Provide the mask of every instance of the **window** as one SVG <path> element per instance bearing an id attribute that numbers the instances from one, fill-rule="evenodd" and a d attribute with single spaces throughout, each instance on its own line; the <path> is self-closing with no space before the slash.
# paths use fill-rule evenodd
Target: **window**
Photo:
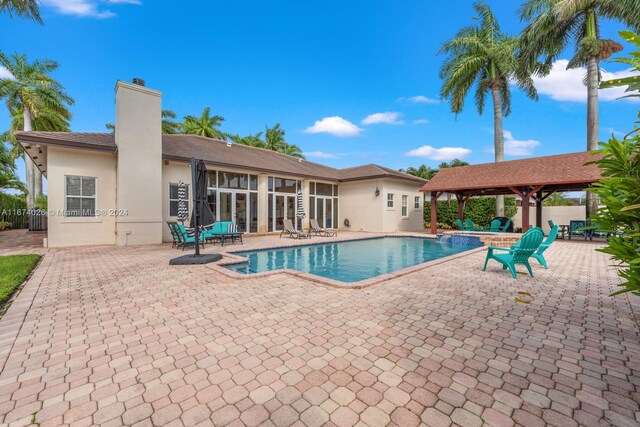
<path id="1" fill-rule="evenodd" d="M 218 188 L 241 189 L 248 189 L 248 175 L 229 172 L 218 172 Z"/>
<path id="2" fill-rule="evenodd" d="M 316 186 L 316 190 L 315 194 L 317 195 L 326 196 L 333 196 L 333 185 L 329 184 L 321 183 L 316 183 L 315 188 Z"/>
<path id="3" fill-rule="evenodd" d="M 65 199 L 66 205 L 65 212 L 65 216 L 72 217 L 94 217 L 96 206 L 96 177 L 65 176 Z"/>
<path id="4" fill-rule="evenodd" d="M 179 184 L 169 183 L 169 216 L 174 217 L 178 217 L 179 193 Z M 186 204 L 187 212 L 189 212 L 189 203 L 188 199 L 189 189 L 189 185 L 185 183 L 186 195 Z"/>
<path id="5" fill-rule="evenodd" d="M 387 207 L 389 208 L 393 208 L 394 206 L 394 194 L 392 193 L 388 193 L 387 196 Z"/>
<path id="6" fill-rule="evenodd" d="M 421 208 L 421 201 L 419 196 L 415 196 L 414 199 L 414 207 L 416 210 L 420 210 Z"/>
<path id="7" fill-rule="evenodd" d="M 408 215 L 408 196 L 406 195 L 402 195 L 402 215 L 403 217 L 407 217 Z"/>

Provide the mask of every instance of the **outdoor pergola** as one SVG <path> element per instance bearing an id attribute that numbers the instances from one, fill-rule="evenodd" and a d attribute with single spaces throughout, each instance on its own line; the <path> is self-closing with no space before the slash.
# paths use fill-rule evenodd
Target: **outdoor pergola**
<path id="1" fill-rule="evenodd" d="M 421 190 L 431 195 L 431 234 L 437 234 L 437 219 L 436 202 L 443 193 L 454 194 L 458 202 L 458 218 L 463 221 L 465 203 L 472 196 L 518 195 L 521 199 L 523 232 L 529 228 L 529 206 L 532 198 L 536 202 L 536 226 L 540 227 L 542 222 L 542 207 L 545 199 L 555 192 L 582 191 L 602 178 L 597 165 L 587 163 L 600 158 L 588 152 L 574 153 L 475 165 L 441 169 Z"/>

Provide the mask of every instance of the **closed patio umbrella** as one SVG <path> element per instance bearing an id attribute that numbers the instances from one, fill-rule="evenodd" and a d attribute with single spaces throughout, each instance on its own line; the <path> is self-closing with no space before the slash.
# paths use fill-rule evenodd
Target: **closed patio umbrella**
<path id="1" fill-rule="evenodd" d="M 221 259 L 221 255 L 217 254 L 200 254 L 200 248 L 198 242 L 200 242 L 200 226 L 207 225 L 214 223 L 214 218 L 207 202 L 208 175 L 206 166 L 203 160 L 197 160 L 193 157 L 191 160 L 193 195 L 193 206 L 191 218 L 191 226 L 194 230 L 195 254 L 186 255 L 170 260 L 170 265 L 198 264 L 202 264 L 217 261 Z"/>
<path id="2" fill-rule="evenodd" d="M 187 191 L 185 183 L 181 179 L 178 184 L 178 207 L 177 218 L 180 222 L 184 223 L 188 218 L 189 214 L 187 204 Z"/>
<path id="3" fill-rule="evenodd" d="M 303 205 L 303 197 L 302 190 L 298 188 L 297 195 L 297 211 L 296 218 L 300 220 L 301 221 L 306 216 Z"/>

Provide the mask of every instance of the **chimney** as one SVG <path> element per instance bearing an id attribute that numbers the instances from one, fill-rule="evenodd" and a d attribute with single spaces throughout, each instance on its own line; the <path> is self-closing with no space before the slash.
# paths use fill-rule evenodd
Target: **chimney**
<path id="1" fill-rule="evenodd" d="M 116 218 L 116 244 L 121 245 L 146 244 L 158 244 L 162 242 L 162 169 L 161 92 L 145 87 L 142 79 L 132 79 L 134 84 L 118 81 L 115 89 L 116 101 L 115 141 L 117 146 L 117 209 L 127 214 Z"/>

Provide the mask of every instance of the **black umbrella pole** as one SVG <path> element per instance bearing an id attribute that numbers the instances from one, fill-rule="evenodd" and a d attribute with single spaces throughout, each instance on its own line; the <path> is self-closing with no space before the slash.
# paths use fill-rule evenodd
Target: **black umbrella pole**
<path id="1" fill-rule="evenodd" d="M 194 209 L 193 213 L 194 217 L 194 225 L 195 251 L 195 255 L 198 256 L 200 255 L 199 242 L 199 214 L 198 209 L 199 209 L 197 178 L 197 163 L 195 158 L 192 158 L 191 161 L 192 183 L 193 195 Z"/>

